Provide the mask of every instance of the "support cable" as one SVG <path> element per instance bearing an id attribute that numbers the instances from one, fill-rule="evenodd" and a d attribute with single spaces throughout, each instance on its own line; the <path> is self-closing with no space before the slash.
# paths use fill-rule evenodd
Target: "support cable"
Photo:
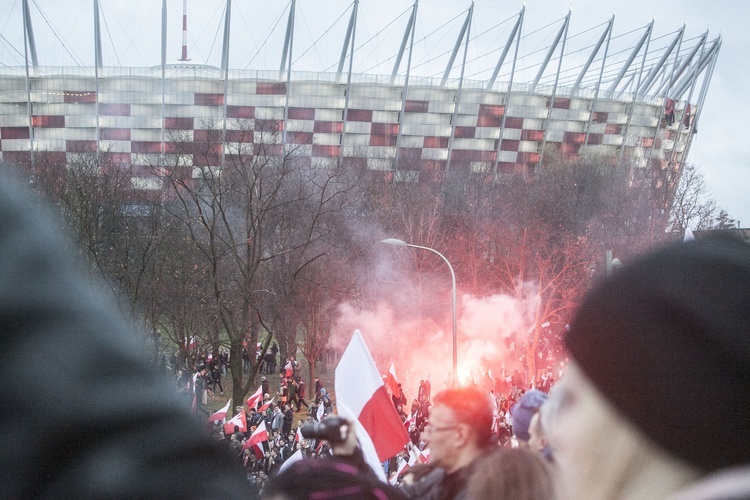
<path id="1" fill-rule="evenodd" d="M 259 47 L 255 54 L 243 68 L 243 69 L 247 69 L 248 67 L 255 59 L 260 53 L 260 51 L 265 45 L 277 27 L 279 23 L 283 18 L 288 8 L 288 7 L 283 10 L 278 18 L 270 30 L 268 34 Z"/>
<path id="2" fill-rule="evenodd" d="M 44 13 L 41 8 L 37 5 L 36 0 L 32 0 L 35 6 L 46 23 L 55 36 L 58 41 L 60 42 L 61 46 L 68 54 L 71 57 L 78 67 L 82 67 L 83 66 L 82 62 L 79 57 L 68 49 L 68 44 L 63 40 L 55 27 Z"/>

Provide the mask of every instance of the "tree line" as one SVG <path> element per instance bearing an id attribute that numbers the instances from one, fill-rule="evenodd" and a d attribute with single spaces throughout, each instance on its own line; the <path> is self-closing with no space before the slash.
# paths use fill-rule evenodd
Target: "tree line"
<path id="1" fill-rule="evenodd" d="M 532 374 L 536 349 L 546 334 L 541 324 L 564 325 L 591 281 L 604 274 L 605 250 L 610 250 L 622 260 L 680 232 L 689 224 L 696 229 L 728 226 L 733 222 L 708 194 L 701 174 L 691 165 L 665 179 L 665 171 L 656 163 L 646 168 L 617 167 L 617 158 L 584 154 L 572 160 L 551 149 L 544 154 L 544 164 L 526 175 L 496 175 L 464 169 L 432 174 L 429 182 L 418 182 L 415 176 L 400 182 L 387 172 L 374 172 L 340 160 L 318 165 L 299 149 L 281 149 L 278 129 L 262 131 L 267 140 L 255 142 L 254 123 L 238 121 L 229 143 L 219 128 L 210 126 L 200 140 L 176 134 L 170 138 L 170 154 L 158 159 L 140 158 L 132 165 L 111 164 L 107 154 L 87 152 L 71 155 L 63 164 L 56 155 L 38 155 L 27 171 L 32 186 L 56 206 L 80 253 L 93 272 L 102 276 L 140 323 L 155 356 L 176 350 L 189 363 L 189 339 L 196 338 L 216 356 L 221 348 L 229 351 L 234 401 L 241 401 L 255 385 L 260 366 L 253 363 L 249 374 L 242 374 L 243 348 L 254 362 L 255 345 L 261 344 L 261 358 L 274 340 L 283 354 L 291 355 L 299 349 L 310 365 L 310 387 L 343 301 L 363 307 L 383 299 L 394 284 L 410 296 L 408 301 L 393 301 L 396 314 L 420 313 L 448 324 L 449 298 L 442 261 L 428 252 L 395 252 L 398 270 L 384 277 L 376 265 L 385 250 L 377 243 L 388 236 L 440 250 L 454 265 L 459 289 L 480 297 L 501 292 L 520 299 L 537 297 L 533 329 L 518 343 L 526 348 Z"/>

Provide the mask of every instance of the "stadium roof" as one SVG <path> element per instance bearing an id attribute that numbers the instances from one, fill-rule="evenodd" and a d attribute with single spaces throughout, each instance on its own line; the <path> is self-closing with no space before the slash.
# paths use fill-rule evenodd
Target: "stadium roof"
<path id="1" fill-rule="evenodd" d="M 309 25 L 313 7 L 291 0 L 272 11 L 265 8 L 266 18 L 247 11 L 247 5 L 229 0 L 216 6 L 208 18 L 198 13 L 182 24 L 182 13 L 172 1 L 149 0 L 142 3 L 151 9 L 135 12 L 117 12 L 108 0 L 89 1 L 69 2 L 72 11 L 81 8 L 73 26 L 64 28 L 35 0 L 21 0 L 20 6 L 8 10 L 5 24 L 25 26 L 29 42 L 26 46 L 23 39 L 0 38 L 0 63 L 5 66 L 24 66 L 28 58 L 30 66 L 121 66 L 148 67 L 177 62 L 168 56 L 179 52 L 174 36 L 177 26 L 187 26 L 182 64 L 249 70 L 277 71 L 283 80 L 286 68 L 296 72 L 369 74 L 391 76 L 394 82 L 404 81 L 407 73 L 414 77 L 429 77 L 453 87 L 459 79 L 483 82 L 487 85 L 512 81 L 530 88 L 556 86 L 563 95 L 597 87 L 605 95 L 615 97 L 622 92 L 687 98 L 692 82 L 706 74 L 701 84 L 706 88 L 721 46 L 721 37 L 712 38 L 708 32 L 691 32 L 684 27 L 663 31 L 653 19 L 635 28 L 630 22 L 620 25 L 616 16 L 588 25 L 577 23 L 571 10 L 552 17 L 521 11 L 483 11 L 472 3 L 459 10 L 444 8 L 437 14 L 433 4 L 428 17 L 417 2 L 394 14 L 373 11 L 374 4 L 361 5 L 357 0 L 341 11 L 329 13 L 330 23 Z M 43 40 L 42 50 L 36 51 L 37 40 Z M 89 30 L 83 40 L 75 34 Z M 424 18 L 437 24 L 424 25 Z"/>

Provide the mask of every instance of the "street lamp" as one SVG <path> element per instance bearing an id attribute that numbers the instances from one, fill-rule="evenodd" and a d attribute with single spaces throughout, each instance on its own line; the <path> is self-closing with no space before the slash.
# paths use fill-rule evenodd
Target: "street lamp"
<path id="1" fill-rule="evenodd" d="M 446 257 L 436 250 L 428 247 L 410 244 L 398 239 L 393 238 L 389 238 L 381 241 L 381 243 L 397 246 L 405 247 L 409 247 L 426 250 L 434 253 L 441 257 L 450 270 L 452 282 L 452 331 L 453 347 L 452 370 L 452 386 L 457 387 L 457 327 L 456 304 L 456 283 L 455 274 L 452 266 Z"/>
<path id="2" fill-rule="evenodd" d="M 606 250 L 605 260 L 606 268 L 606 276 L 609 277 L 614 273 L 615 269 L 622 267 L 622 263 L 619 258 L 613 258 L 612 250 Z"/>

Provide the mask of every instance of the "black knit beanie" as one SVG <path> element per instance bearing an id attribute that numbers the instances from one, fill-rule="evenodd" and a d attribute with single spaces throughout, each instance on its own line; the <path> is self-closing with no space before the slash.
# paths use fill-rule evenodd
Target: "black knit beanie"
<path id="1" fill-rule="evenodd" d="M 591 291 L 580 306 L 565 341 L 572 356 L 605 397 L 647 436 L 666 450 L 705 471 L 710 471 L 729 466 L 750 463 L 750 245 L 738 239 L 721 234 L 667 247 L 625 267 Z"/>

